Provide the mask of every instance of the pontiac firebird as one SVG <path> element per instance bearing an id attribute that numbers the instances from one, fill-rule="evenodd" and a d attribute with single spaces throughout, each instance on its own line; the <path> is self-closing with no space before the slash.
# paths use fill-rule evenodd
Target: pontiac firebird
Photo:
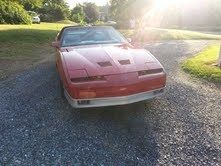
<path id="1" fill-rule="evenodd" d="M 60 78 L 62 92 L 72 106 L 76 108 L 98 107 L 129 104 L 154 98 L 164 93 L 166 84 L 166 74 L 164 68 L 156 58 L 149 51 L 134 46 L 117 31 L 113 27 L 105 26 L 69 26 L 63 28 L 58 35 L 55 42 L 52 42 L 52 46 L 56 48 L 56 65 Z"/>

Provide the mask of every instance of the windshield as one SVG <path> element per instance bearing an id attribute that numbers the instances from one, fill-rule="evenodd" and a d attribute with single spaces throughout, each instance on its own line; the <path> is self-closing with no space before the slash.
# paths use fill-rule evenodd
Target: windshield
<path id="1" fill-rule="evenodd" d="M 126 43 L 127 41 L 120 33 L 113 28 L 111 27 L 78 27 L 80 28 L 74 27 L 70 27 L 72 28 L 67 28 L 63 33 L 63 35 L 61 43 L 62 47 L 73 46 L 85 45 L 102 44 Z"/>

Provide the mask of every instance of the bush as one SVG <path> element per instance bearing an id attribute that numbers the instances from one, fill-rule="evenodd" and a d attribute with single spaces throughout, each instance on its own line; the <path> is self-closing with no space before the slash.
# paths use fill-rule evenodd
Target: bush
<path id="1" fill-rule="evenodd" d="M 1 0 L 0 1 L 0 24 L 6 24 L 4 23 L 11 24 L 31 24 L 31 18 L 28 14 L 24 9 L 23 6 L 19 5 L 18 3 L 9 1 Z"/>

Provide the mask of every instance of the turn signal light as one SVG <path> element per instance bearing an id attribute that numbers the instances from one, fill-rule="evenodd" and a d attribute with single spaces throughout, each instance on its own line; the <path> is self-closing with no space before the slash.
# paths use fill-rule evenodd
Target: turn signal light
<path id="1" fill-rule="evenodd" d="M 79 97 L 83 99 L 94 98 L 96 97 L 96 93 L 91 91 L 81 91 L 80 90 Z"/>

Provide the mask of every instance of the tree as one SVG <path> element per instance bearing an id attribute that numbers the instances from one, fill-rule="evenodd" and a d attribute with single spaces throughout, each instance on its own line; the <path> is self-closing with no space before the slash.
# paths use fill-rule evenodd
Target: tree
<path id="1" fill-rule="evenodd" d="M 95 3 L 84 3 L 84 5 L 83 9 L 85 13 L 85 21 L 88 23 L 93 23 L 97 21 L 99 17 L 99 13 L 98 8 Z"/>
<path id="2" fill-rule="evenodd" d="M 129 14 L 129 10 L 127 8 L 128 0 L 111 0 L 111 8 L 110 6 L 111 13 L 111 17 L 116 20 L 118 21 L 121 20 L 121 21 L 127 19 L 128 19 Z"/>
<path id="3" fill-rule="evenodd" d="M 40 14 L 42 22 L 43 21 L 52 22 L 62 20 L 68 19 L 70 15 L 69 7 L 68 6 L 64 0 L 44 0 L 43 2 L 43 6 L 38 11 L 41 15 Z"/>
<path id="4" fill-rule="evenodd" d="M 71 20 L 77 23 L 84 24 L 85 16 L 84 10 L 82 5 L 78 4 L 77 4 L 73 9 L 71 12 Z"/>
<path id="5" fill-rule="evenodd" d="M 108 3 L 104 6 L 99 6 L 100 16 L 100 18 L 99 19 L 103 21 L 108 21 L 109 19 L 109 15 L 110 17 L 109 12 L 109 7 L 110 7 Z"/>
<path id="6" fill-rule="evenodd" d="M 34 10 L 38 8 L 42 7 L 43 3 L 43 0 L 17 0 L 17 2 L 23 5 L 25 9 L 25 10 L 29 11 L 30 10 Z"/>
<path id="7" fill-rule="evenodd" d="M 19 3 L 15 1 L 5 0 L 0 0 L 0 24 L 5 24 L 3 23 L 12 24 L 31 24 L 31 18 L 28 14 L 26 10 L 24 10 L 23 6 L 19 4 Z"/>
<path id="8" fill-rule="evenodd" d="M 111 0 L 111 8 L 110 6 L 111 14 L 112 18 L 113 18 L 116 20 L 120 20 L 120 21 L 124 20 L 128 20 L 131 18 L 139 19 L 140 18 L 145 14 L 152 5 L 154 1 L 154 0 L 118 0 Z"/>

